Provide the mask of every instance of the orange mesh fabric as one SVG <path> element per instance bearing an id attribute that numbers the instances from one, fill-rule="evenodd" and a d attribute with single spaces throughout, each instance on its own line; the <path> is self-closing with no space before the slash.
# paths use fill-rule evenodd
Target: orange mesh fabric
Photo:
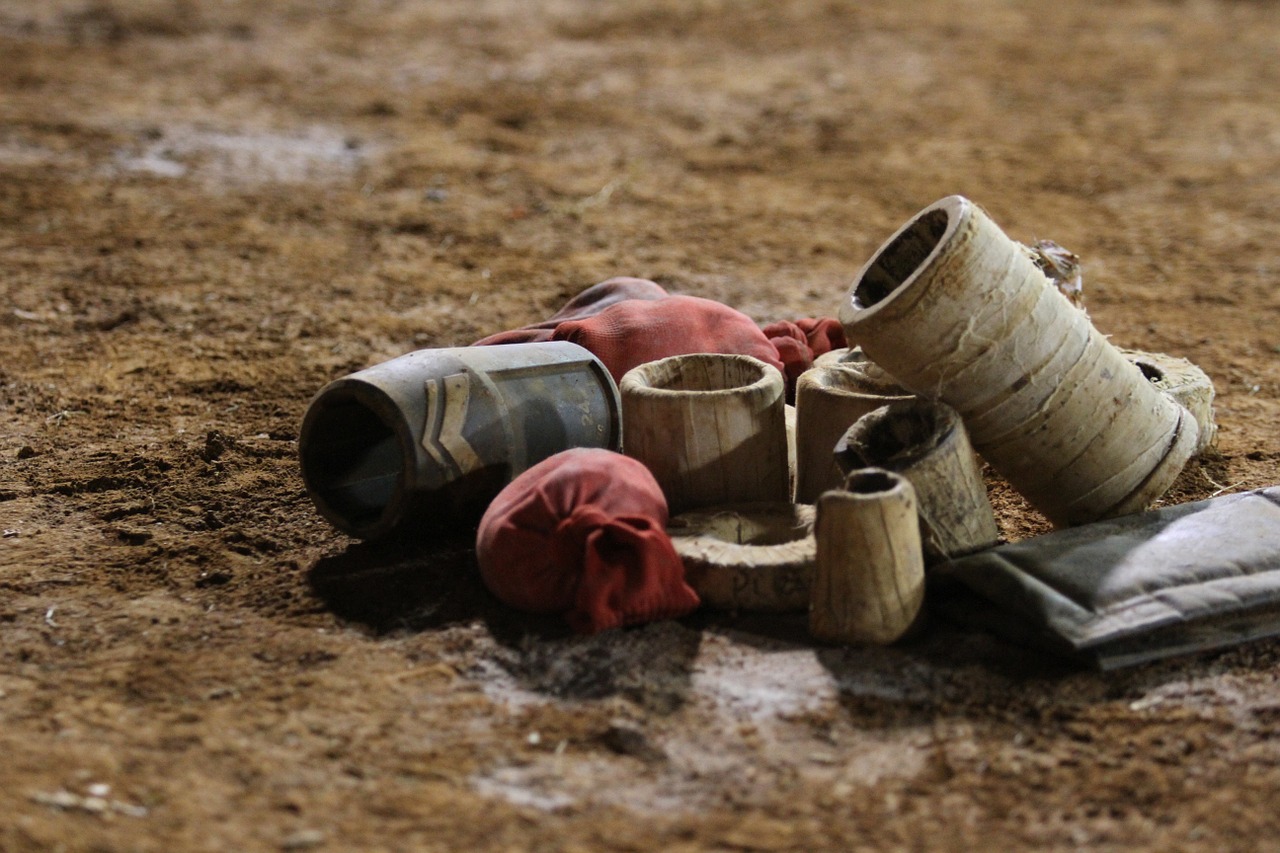
<path id="1" fill-rule="evenodd" d="M 477 555 L 483 580 L 496 597 L 513 608 L 536 613 L 563 613 L 571 628 L 581 633 L 593 633 L 616 627 L 685 615 L 699 606 L 698 596 L 685 582 L 683 565 L 666 531 L 669 510 L 659 486 L 643 463 L 609 450 L 579 448 L 558 453 L 522 473 L 499 494 L 483 517 L 477 535 Z"/>

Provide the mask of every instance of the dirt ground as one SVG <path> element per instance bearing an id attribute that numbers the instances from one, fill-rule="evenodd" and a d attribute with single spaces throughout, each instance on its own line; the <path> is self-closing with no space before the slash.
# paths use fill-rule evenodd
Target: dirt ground
<path id="1" fill-rule="evenodd" d="M 548 315 L 580 288 L 616 274 L 652 278 L 673 291 L 720 299 L 762 321 L 833 313 L 854 273 L 879 243 L 920 207 L 953 192 L 978 200 L 1015 239 L 1053 238 L 1083 256 L 1089 313 L 1116 344 L 1191 357 L 1218 388 L 1219 450 L 1188 466 L 1167 502 L 1276 483 L 1280 416 L 1280 4 L 1243 0 L 860 2 L 839 0 L 251 1 L 2 0 L 0 16 L 0 851 L 456 850 L 1255 849 L 1275 844 L 1280 773 L 1280 641 L 1098 675 L 941 623 L 916 641 L 886 650 L 814 647 L 798 618 L 703 615 L 584 639 L 503 609 L 479 584 L 467 530 L 454 541 L 357 545 L 320 520 L 303 490 L 296 460 L 297 427 L 310 396 L 329 379 L 416 348 L 459 344 Z M 1002 528 L 1013 539 L 1047 529 L 1042 519 L 993 481 Z"/>

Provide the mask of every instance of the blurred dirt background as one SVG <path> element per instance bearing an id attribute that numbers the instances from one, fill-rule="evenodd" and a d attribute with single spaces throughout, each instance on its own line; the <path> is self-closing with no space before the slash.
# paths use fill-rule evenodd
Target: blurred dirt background
<path id="1" fill-rule="evenodd" d="M 616 274 L 649 277 L 673 291 L 720 299 L 762 321 L 832 313 L 859 265 L 908 216 L 943 195 L 962 192 L 984 205 L 1016 240 L 1054 239 L 1083 256 L 1089 312 L 1116 344 L 1191 357 L 1218 387 L 1219 450 L 1187 468 L 1169 502 L 1276 483 L 1280 417 L 1280 4 L 1239 0 L 860 2 L 840 0 L 553 0 L 1 1 L 0 18 L 0 851 L 863 849 L 1253 849 L 1274 843 L 1280 771 L 1280 641 L 1098 676 L 940 623 L 918 641 L 888 650 L 814 648 L 802 620 L 706 615 L 585 639 L 503 610 L 479 584 L 468 540 L 357 545 L 322 523 L 304 494 L 295 460 L 297 427 L 310 396 L 329 379 L 413 349 L 456 344 L 546 316 L 582 287 Z M 993 480 L 1003 531 L 1013 539 L 1046 529 L 1043 521 Z"/>

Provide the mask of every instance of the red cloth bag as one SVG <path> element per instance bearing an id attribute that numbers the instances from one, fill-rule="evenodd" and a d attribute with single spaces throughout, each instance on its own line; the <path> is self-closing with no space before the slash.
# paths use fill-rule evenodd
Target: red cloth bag
<path id="1" fill-rule="evenodd" d="M 777 352 L 782 364 L 787 383 L 789 401 L 794 399 L 795 384 L 801 374 L 810 368 L 816 358 L 832 350 L 847 346 L 846 337 L 842 326 L 836 318 L 803 318 L 793 321 L 781 321 L 765 325 L 762 330 Z"/>
<path id="2" fill-rule="evenodd" d="M 842 325 L 835 318 L 810 318 L 772 323 L 762 329 L 742 313 L 720 303 L 696 297 L 670 295 L 657 283 L 639 278 L 615 277 L 585 289 L 547 320 L 483 338 L 473 345 L 489 345 L 566 340 L 582 345 L 600 358 L 617 382 L 633 366 L 674 355 L 705 352 L 751 355 L 781 370 L 787 380 L 787 401 L 793 401 L 795 382 L 819 355 L 847 345 Z"/>
<path id="3" fill-rule="evenodd" d="M 482 518 L 477 535 L 477 555 L 483 581 L 498 599 L 517 609 L 538 613 L 563 613 L 570 626 L 579 633 L 594 633 L 616 627 L 687 615 L 699 606 L 699 597 L 685 582 L 683 565 L 666 531 L 668 508 L 660 487 L 644 464 L 610 450 L 579 448 L 558 453 L 522 473 L 497 496 Z"/>
<path id="4" fill-rule="evenodd" d="M 477 341 L 472 345 L 495 345 L 517 343 L 543 342 L 552 340 L 552 333 L 560 323 L 569 320 L 578 320 L 590 317 L 619 302 L 627 300 L 653 300 L 662 298 L 668 295 L 662 287 L 649 280 L 627 277 L 615 277 L 591 286 L 573 298 L 551 317 L 544 321 L 527 325 L 518 329 L 497 333 Z"/>
<path id="5" fill-rule="evenodd" d="M 560 322 L 551 339 L 574 342 L 589 350 L 601 360 L 617 382 L 631 367 L 675 355 L 697 353 L 741 354 L 754 357 L 780 370 L 784 367 L 777 350 L 757 325 L 746 315 L 715 301 L 691 296 L 668 296 L 655 300 L 628 300 L 617 303 L 588 318 Z"/>

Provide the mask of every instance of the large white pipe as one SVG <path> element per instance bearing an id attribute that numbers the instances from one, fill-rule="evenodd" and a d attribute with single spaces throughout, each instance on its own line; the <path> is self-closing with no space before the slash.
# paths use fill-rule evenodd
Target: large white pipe
<path id="1" fill-rule="evenodd" d="M 925 208 L 885 243 L 859 273 L 839 314 L 849 339 L 904 386 L 921 395 L 946 402 L 960 412 L 975 448 L 1055 525 L 1071 525 L 1141 510 L 1168 489 L 1197 445 L 1197 425 L 1190 413 L 1161 393 L 1058 290 L 1028 256 L 975 203 L 953 195 Z"/>

